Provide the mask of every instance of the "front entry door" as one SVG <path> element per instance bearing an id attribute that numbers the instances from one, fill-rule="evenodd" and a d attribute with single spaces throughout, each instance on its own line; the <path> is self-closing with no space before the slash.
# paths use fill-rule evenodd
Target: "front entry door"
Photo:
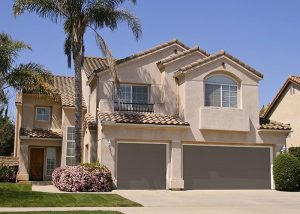
<path id="1" fill-rule="evenodd" d="M 34 181 L 38 181 L 43 180 L 43 174 L 44 156 L 44 149 L 42 148 L 31 148 L 30 151 L 30 180 Z"/>

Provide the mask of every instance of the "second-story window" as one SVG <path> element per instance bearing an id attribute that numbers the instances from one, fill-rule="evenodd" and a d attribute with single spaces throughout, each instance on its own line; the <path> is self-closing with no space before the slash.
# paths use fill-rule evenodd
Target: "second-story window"
<path id="1" fill-rule="evenodd" d="M 214 75 L 216 76 L 209 77 L 205 82 L 205 106 L 227 107 L 237 108 L 237 82 L 234 80 L 224 75 Z"/>
<path id="2" fill-rule="evenodd" d="M 36 107 L 36 120 L 39 121 L 50 121 L 51 110 L 50 107 Z"/>
<path id="3" fill-rule="evenodd" d="M 125 103 L 132 103 L 147 104 L 149 100 L 149 92 L 148 88 L 150 88 L 146 85 L 137 85 L 121 84 L 120 87 L 119 101 Z"/>
<path id="4" fill-rule="evenodd" d="M 119 94 L 115 93 L 115 110 L 118 111 L 123 111 L 142 112 L 153 112 L 153 104 L 149 104 L 149 86 L 147 85 L 137 85 L 125 84 L 121 84 L 119 90 Z"/>

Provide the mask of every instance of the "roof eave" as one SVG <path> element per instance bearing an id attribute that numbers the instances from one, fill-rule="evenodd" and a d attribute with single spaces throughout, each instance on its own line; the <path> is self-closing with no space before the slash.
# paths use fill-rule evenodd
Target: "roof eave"
<path id="1" fill-rule="evenodd" d="M 208 64 L 212 63 L 220 58 L 225 56 L 238 66 L 239 66 L 247 70 L 250 75 L 251 73 L 251 75 L 259 80 L 261 80 L 263 79 L 263 75 L 260 73 L 256 71 L 258 73 L 255 73 L 248 68 L 246 68 L 251 66 L 243 66 L 242 64 L 238 63 L 237 62 L 226 55 L 224 51 L 224 54 L 223 55 L 222 52 L 218 54 L 216 54 L 218 55 L 213 57 L 213 58 L 206 61 L 205 62 L 193 65 L 192 65 L 188 68 L 181 68 L 176 71 L 174 75 L 175 78 L 177 78 L 184 75 L 189 72 L 199 68 Z M 205 59 L 206 58 L 202 59 L 205 60 Z M 211 56 L 213 56 L 212 54 Z M 253 70 L 255 70 L 254 68 Z"/>
<path id="2" fill-rule="evenodd" d="M 279 132 L 286 133 L 290 133 L 293 131 L 291 130 L 277 129 L 263 129 L 259 128 L 258 131 L 259 132 Z"/>
<path id="3" fill-rule="evenodd" d="M 100 122 L 102 126 L 113 126 L 118 127 L 128 126 L 136 128 L 173 128 L 182 129 L 186 129 L 190 128 L 190 125 L 174 125 L 152 124 L 146 124 L 128 123 L 118 123 L 114 121 L 104 121 Z"/>
<path id="4" fill-rule="evenodd" d="M 51 141 L 49 140 L 56 141 L 62 141 L 63 138 L 62 137 L 58 138 L 59 137 L 55 138 L 45 138 L 37 137 L 23 136 L 18 137 L 22 140 L 47 140 Z"/>
<path id="5" fill-rule="evenodd" d="M 269 118 L 269 117 L 272 112 L 272 111 L 279 99 L 282 95 L 286 88 L 287 86 L 288 88 L 289 83 L 293 83 L 299 85 L 300 87 L 300 84 L 299 84 L 296 82 L 288 78 L 283 85 L 279 90 L 273 99 L 271 103 L 268 107 L 263 116 L 263 117 L 268 118 Z"/>

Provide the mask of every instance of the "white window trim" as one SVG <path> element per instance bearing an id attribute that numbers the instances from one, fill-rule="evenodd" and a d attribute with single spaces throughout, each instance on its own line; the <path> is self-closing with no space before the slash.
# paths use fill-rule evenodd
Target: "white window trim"
<path id="1" fill-rule="evenodd" d="M 146 95 L 148 96 L 147 103 L 148 105 L 150 102 L 150 87 L 151 89 L 150 85 L 146 84 L 136 84 L 124 83 L 120 83 L 120 86 L 130 86 L 130 100 L 131 104 L 133 102 L 132 98 L 133 100 L 132 94 L 133 96 L 132 90 L 133 92 L 133 86 L 142 86 L 147 87 L 148 94 Z M 113 96 L 114 100 L 115 101 L 119 101 L 117 100 L 116 99 L 116 91 L 115 91 Z"/>
<path id="2" fill-rule="evenodd" d="M 35 108 L 35 119 L 36 121 L 45 122 L 49 122 L 51 119 L 51 107 L 49 107 L 39 106 Z M 47 120 L 39 120 L 38 117 L 38 109 L 48 109 L 49 111 L 49 119 Z"/>
<path id="3" fill-rule="evenodd" d="M 213 107 L 226 108 L 237 109 L 238 107 L 238 84 L 225 84 L 209 82 L 204 81 L 204 85 L 205 89 L 204 91 L 205 107 Z M 206 86 L 207 84 L 212 85 L 219 85 L 220 87 L 220 106 L 214 106 L 206 105 Z M 236 107 L 227 106 L 223 106 L 223 101 L 222 103 L 223 97 L 223 86 L 228 86 L 230 90 L 230 87 L 235 86 L 236 88 L 236 94 L 237 92 L 236 100 L 237 104 L 236 102 Z M 231 97 L 229 92 L 229 98 Z M 230 99 L 229 101 L 229 106 L 230 104 Z"/>
<path id="4" fill-rule="evenodd" d="M 48 170 L 48 165 L 47 161 L 48 159 L 48 155 L 47 151 L 49 148 L 55 149 L 55 153 L 54 164 L 54 169 L 55 169 L 57 165 L 57 161 L 56 157 L 57 155 L 57 151 L 56 147 L 48 147 L 45 149 L 46 151 L 45 150 L 46 155 L 46 159 L 45 163 L 46 167 L 45 166 L 46 171 L 45 169 L 46 173 L 45 171 L 46 176 L 52 176 L 52 171 L 51 174 L 47 174 Z"/>
<path id="5" fill-rule="evenodd" d="M 74 156 L 69 156 L 67 155 L 68 149 L 68 141 L 73 141 L 75 144 L 75 140 L 68 140 L 68 128 L 70 128 L 70 127 L 75 129 L 75 126 L 68 125 L 67 127 L 66 125 L 66 154 L 65 152 L 66 156 L 65 160 L 66 162 L 66 166 L 67 164 L 67 158 L 75 158 L 75 153 Z"/>

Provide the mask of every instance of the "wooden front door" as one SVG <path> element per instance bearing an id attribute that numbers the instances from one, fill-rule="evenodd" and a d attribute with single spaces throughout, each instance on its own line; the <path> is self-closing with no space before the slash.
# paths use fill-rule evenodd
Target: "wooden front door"
<path id="1" fill-rule="evenodd" d="M 43 175 L 44 157 L 44 149 L 42 148 L 31 148 L 30 151 L 30 180 L 34 181 L 38 181 L 43 180 Z"/>

